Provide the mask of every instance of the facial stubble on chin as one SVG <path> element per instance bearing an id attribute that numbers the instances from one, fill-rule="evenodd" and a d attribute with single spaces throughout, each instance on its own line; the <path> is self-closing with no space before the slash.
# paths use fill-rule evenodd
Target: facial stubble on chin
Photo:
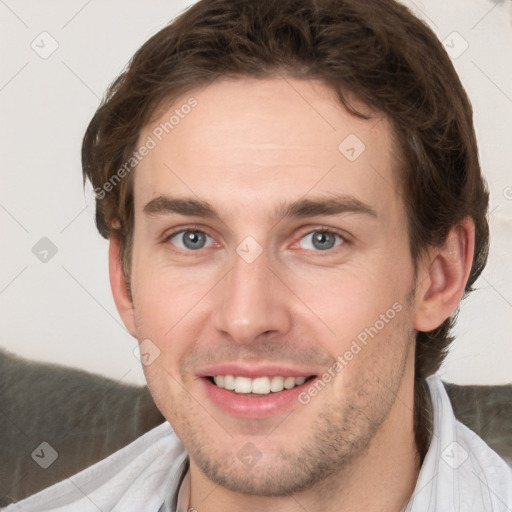
<path id="1" fill-rule="evenodd" d="M 194 463 L 214 483 L 235 492 L 254 496 L 283 497 L 315 488 L 324 494 L 334 492 L 342 482 L 347 480 L 358 460 L 365 452 L 388 415 L 395 400 L 404 373 L 407 351 L 405 347 L 406 339 L 412 334 L 403 329 L 399 336 L 403 341 L 401 361 L 389 360 L 387 365 L 381 365 L 377 353 L 367 361 L 368 365 L 363 377 L 350 385 L 346 395 L 351 402 L 331 395 L 311 423 L 311 436 L 295 449 L 287 449 L 276 446 L 268 450 L 273 435 L 267 432 L 254 438 L 254 444 L 261 449 L 261 459 L 252 467 L 244 467 L 236 454 L 240 448 L 233 434 L 225 431 L 227 449 L 212 449 L 213 444 L 208 441 L 211 435 L 205 422 L 194 422 L 193 402 L 189 411 L 183 410 L 173 418 L 178 427 L 177 431 Z M 299 414 L 307 414 L 308 405 L 299 405 L 274 432 L 282 435 L 286 430 L 286 423 L 295 419 Z M 375 342 L 388 343 L 388 338 Z M 321 400 L 322 391 L 314 400 Z"/>

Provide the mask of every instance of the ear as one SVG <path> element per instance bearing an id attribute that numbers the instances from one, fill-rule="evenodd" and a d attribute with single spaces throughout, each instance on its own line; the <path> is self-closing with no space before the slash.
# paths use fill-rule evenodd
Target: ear
<path id="1" fill-rule="evenodd" d="M 111 288 L 113 293 L 114 300 L 118 311 L 124 324 L 132 336 L 136 337 L 136 330 L 133 304 L 124 275 L 121 263 L 121 244 L 119 239 L 115 237 L 110 237 L 109 242 L 109 272 Z"/>
<path id="2" fill-rule="evenodd" d="M 420 266 L 416 294 L 415 329 L 424 332 L 430 331 L 440 326 L 456 309 L 463 295 L 473 262 L 474 248 L 474 223 L 470 218 L 466 218 L 456 226 L 451 229 L 445 242 L 441 247 L 432 248 Z"/>

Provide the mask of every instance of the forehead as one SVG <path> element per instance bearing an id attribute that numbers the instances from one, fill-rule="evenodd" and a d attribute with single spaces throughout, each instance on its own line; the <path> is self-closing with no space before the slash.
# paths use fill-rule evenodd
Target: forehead
<path id="1" fill-rule="evenodd" d="M 380 210 L 400 202 L 396 173 L 398 164 L 390 123 L 378 113 L 368 120 L 354 117 L 341 105 L 333 90 L 318 81 L 295 80 L 290 78 L 218 80 L 209 86 L 193 90 L 181 96 L 160 113 L 160 117 L 143 130 L 139 138 L 139 146 L 151 139 L 154 146 L 138 165 L 135 174 L 135 206 L 140 211 L 148 201 L 161 194 L 195 195 L 222 209 L 228 204 L 243 207 L 255 201 L 263 209 L 275 201 L 291 201 L 312 191 L 316 193 L 345 193 L 371 201 Z M 368 108 L 354 103 L 367 113 Z"/>

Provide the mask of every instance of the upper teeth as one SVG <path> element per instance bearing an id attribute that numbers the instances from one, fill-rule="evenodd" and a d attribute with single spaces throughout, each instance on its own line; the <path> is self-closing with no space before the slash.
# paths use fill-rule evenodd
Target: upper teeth
<path id="1" fill-rule="evenodd" d="M 301 385 L 305 382 L 306 377 L 284 377 L 280 376 L 266 377 L 259 377 L 252 379 L 247 377 L 228 375 L 213 376 L 215 384 L 219 387 L 228 390 L 233 390 L 237 393 L 246 393 L 268 394 L 271 392 L 278 392 L 284 389 L 290 389 L 296 386 Z"/>

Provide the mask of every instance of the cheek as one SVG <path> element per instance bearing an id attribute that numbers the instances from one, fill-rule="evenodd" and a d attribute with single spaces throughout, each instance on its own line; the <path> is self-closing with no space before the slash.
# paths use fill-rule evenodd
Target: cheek
<path id="1" fill-rule="evenodd" d="M 377 389 L 384 381 L 388 387 L 394 383 L 401 372 L 400 368 L 407 351 L 413 319 L 407 300 L 407 296 L 412 280 L 412 269 L 409 277 L 405 265 L 399 273 L 396 269 L 375 265 L 366 267 L 352 267 L 350 272 L 345 272 L 336 279 L 331 278 L 317 281 L 316 292 L 311 294 L 308 299 L 312 310 L 316 311 L 321 321 L 312 322 L 309 328 L 314 333 L 316 325 L 317 340 L 336 362 L 330 370 L 331 376 L 335 376 L 333 390 L 339 400 L 344 400 L 344 396 L 358 392 L 362 389 Z M 319 327 L 323 324 L 329 328 L 329 334 L 324 337 L 318 337 Z"/>
<path id="2" fill-rule="evenodd" d="M 378 329 L 388 331 L 396 326 L 395 318 L 397 311 L 405 308 L 405 299 L 412 283 L 412 269 L 410 277 L 406 266 L 395 266 L 388 263 L 392 258 L 383 258 L 379 261 L 350 263 L 337 270 L 331 268 L 322 270 L 304 267 L 300 272 L 295 272 L 295 279 L 290 278 L 294 291 L 310 312 L 308 316 L 312 318 L 311 329 L 322 330 L 330 333 L 331 345 L 339 351 L 361 332 L 377 323 Z"/>
<path id="3" fill-rule="evenodd" d="M 169 265 L 150 255 L 139 254 L 134 259 L 132 289 L 138 342 L 148 339 L 155 344 L 159 352 L 158 364 L 143 367 L 150 388 L 153 383 L 157 386 L 173 388 L 174 379 L 170 379 L 168 372 L 179 380 L 183 380 L 180 370 L 180 364 L 184 357 L 196 349 L 195 341 L 201 338 L 201 332 L 207 324 L 211 311 L 209 292 L 218 280 L 213 268 L 197 268 L 193 269 Z"/>
<path id="4" fill-rule="evenodd" d="M 208 291 L 212 277 L 207 272 L 196 269 L 191 270 L 183 267 L 169 265 L 148 256 L 141 255 L 134 263 L 132 285 L 133 298 L 137 316 L 142 327 L 150 330 L 160 339 L 167 336 L 181 320 L 194 310 Z"/>
<path id="5" fill-rule="evenodd" d="M 139 343 L 143 343 L 147 340 L 156 345 L 159 356 L 158 364 L 164 363 L 165 367 L 169 369 L 173 368 L 172 359 L 179 357 L 181 350 L 179 342 L 182 337 L 176 335 L 180 321 L 186 313 L 185 307 L 188 302 L 183 293 L 179 293 L 175 286 L 175 282 L 169 282 L 154 272 L 141 269 L 134 269 L 135 278 L 132 286 L 133 302 L 135 310 L 135 321 Z M 144 366 L 144 370 L 148 380 L 155 369 Z"/>

